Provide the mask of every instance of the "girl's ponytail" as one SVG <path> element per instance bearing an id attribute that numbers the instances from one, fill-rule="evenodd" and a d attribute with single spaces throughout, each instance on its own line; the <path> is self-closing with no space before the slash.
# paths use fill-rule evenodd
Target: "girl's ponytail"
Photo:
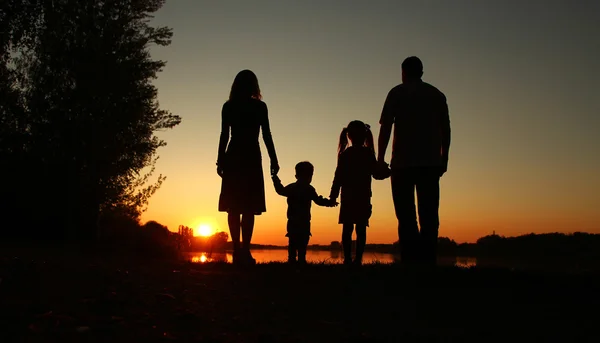
<path id="1" fill-rule="evenodd" d="M 348 129 L 344 127 L 340 135 L 338 149 L 338 159 L 348 146 L 348 139 L 347 135 Z"/>
<path id="2" fill-rule="evenodd" d="M 365 125 L 366 137 L 365 141 L 365 145 L 373 154 L 374 157 L 375 155 L 375 151 L 374 140 L 373 135 L 370 129 L 370 125 L 366 124 Z"/>

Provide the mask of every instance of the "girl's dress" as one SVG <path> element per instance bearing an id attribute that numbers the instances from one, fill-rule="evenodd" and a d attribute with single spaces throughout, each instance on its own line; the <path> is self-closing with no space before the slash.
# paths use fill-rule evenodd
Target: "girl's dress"
<path id="1" fill-rule="evenodd" d="M 229 137 L 229 128 L 231 132 L 231 139 L 223 156 L 218 156 L 219 164 L 223 166 L 224 171 L 218 208 L 220 212 L 236 213 L 240 214 L 247 213 L 258 215 L 266 211 L 264 178 L 263 173 L 261 153 L 259 143 L 259 134 L 262 126 L 263 138 L 272 144 L 266 144 L 268 149 L 273 145 L 269 125 L 267 108 L 265 103 L 256 99 L 242 100 L 229 101 L 224 104 L 222 112 L 222 139 Z"/>
<path id="2" fill-rule="evenodd" d="M 339 224 L 355 224 L 368 226 L 370 217 L 372 212 L 371 198 L 372 194 L 371 189 L 372 175 L 376 165 L 376 160 L 372 150 L 366 147 L 359 147 L 349 146 L 339 157 L 332 188 L 330 194 L 330 198 L 337 198 L 341 190 Z"/>

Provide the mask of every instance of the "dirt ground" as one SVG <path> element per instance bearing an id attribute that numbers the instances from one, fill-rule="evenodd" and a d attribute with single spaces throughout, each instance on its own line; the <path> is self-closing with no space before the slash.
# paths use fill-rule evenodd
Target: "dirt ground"
<path id="1" fill-rule="evenodd" d="M 408 270 L 395 265 L 366 265 L 359 269 L 348 269 L 340 265 L 312 265 L 296 268 L 283 264 L 261 264 L 244 270 L 227 264 L 194 264 L 185 262 L 150 260 L 125 260 L 72 255 L 50 257 L 0 252 L 0 342 L 149 342 L 172 341 L 221 342 L 401 342 L 474 341 L 478 342 L 551 341 L 598 341 L 599 274 L 584 274 L 516 272 L 499 269 L 475 269 L 441 268 L 434 271 Z"/>

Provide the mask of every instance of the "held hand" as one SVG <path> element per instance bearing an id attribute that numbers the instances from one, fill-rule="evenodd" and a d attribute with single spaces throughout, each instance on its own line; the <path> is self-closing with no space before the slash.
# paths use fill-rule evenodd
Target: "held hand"
<path id="1" fill-rule="evenodd" d="M 391 171 L 387 163 L 382 160 L 383 161 L 378 161 L 375 167 L 375 169 L 373 173 L 373 177 L 377 180 L 384 180 L 391 176 Z"/>
<path id="2" fill-rule="evenodd" d="M 273 163 L 272 163 L 270 168 L 271 174 L 272 176 L 276 176 L 280 168 L 277 162 Z"/>

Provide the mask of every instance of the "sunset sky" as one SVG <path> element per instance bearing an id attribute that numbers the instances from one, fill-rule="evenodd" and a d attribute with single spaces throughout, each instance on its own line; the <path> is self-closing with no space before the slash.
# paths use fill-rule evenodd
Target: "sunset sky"
<path id="1" fill-rule="evenodd" d="M 339 131 L 352 120 L 359 119 L 372 125 L 375 138 L 379 131 L 378 121 L 387 92 L 401 81 L 401 61 L 411 55 L 419 56 L 424 64 L 424 80 L 438 87 L 448 98 L 452 130 L 449 171 L 441 180 L 440 234 L 467 243 L 487 234 L 516 235 L 532 232 L 600 232 L 600 100 L 600 1 L 373 1 L 226 1 L 170 0 L 157 14 L 154 23 L 174 28 L 173 45 L 152 49 L 153 57 L 169 62 L 156 81 L 161 107 L 181 116 L 183 122 L 175 129 L 159 134 L 169 145 L 161 150 L 157 170 L 168 178 L 152 199 L 143 220 L 157 220 L 175 232 L 180 224 L 196 228 L 202 223 L 227 232 L 226 214 L 217 211 L 221 180 L 215 171 L 220 125 L 220 112 L 236 74 L 244 68 L 256 72 L 266 102 L 284 184 L 294 182 L 294 164 L 305 159 L 316 165 L 313 184 L 319 193 L 328 196 L 335 168 Z M 286 200 L 276 194 L 267 173 L 269 161 L 261 138 L 265 173 L 267 212 L 257 218 L 253 243 L 285 244 Z M 367 237 L 368 243 L 390 243 L 398 239 L 389 180 L 373 182 L 373 214 Z M 312 243 L 326 244 L 341 239 L 341 226 L 337 224 L 338 210 L 313 206 Z"/>

